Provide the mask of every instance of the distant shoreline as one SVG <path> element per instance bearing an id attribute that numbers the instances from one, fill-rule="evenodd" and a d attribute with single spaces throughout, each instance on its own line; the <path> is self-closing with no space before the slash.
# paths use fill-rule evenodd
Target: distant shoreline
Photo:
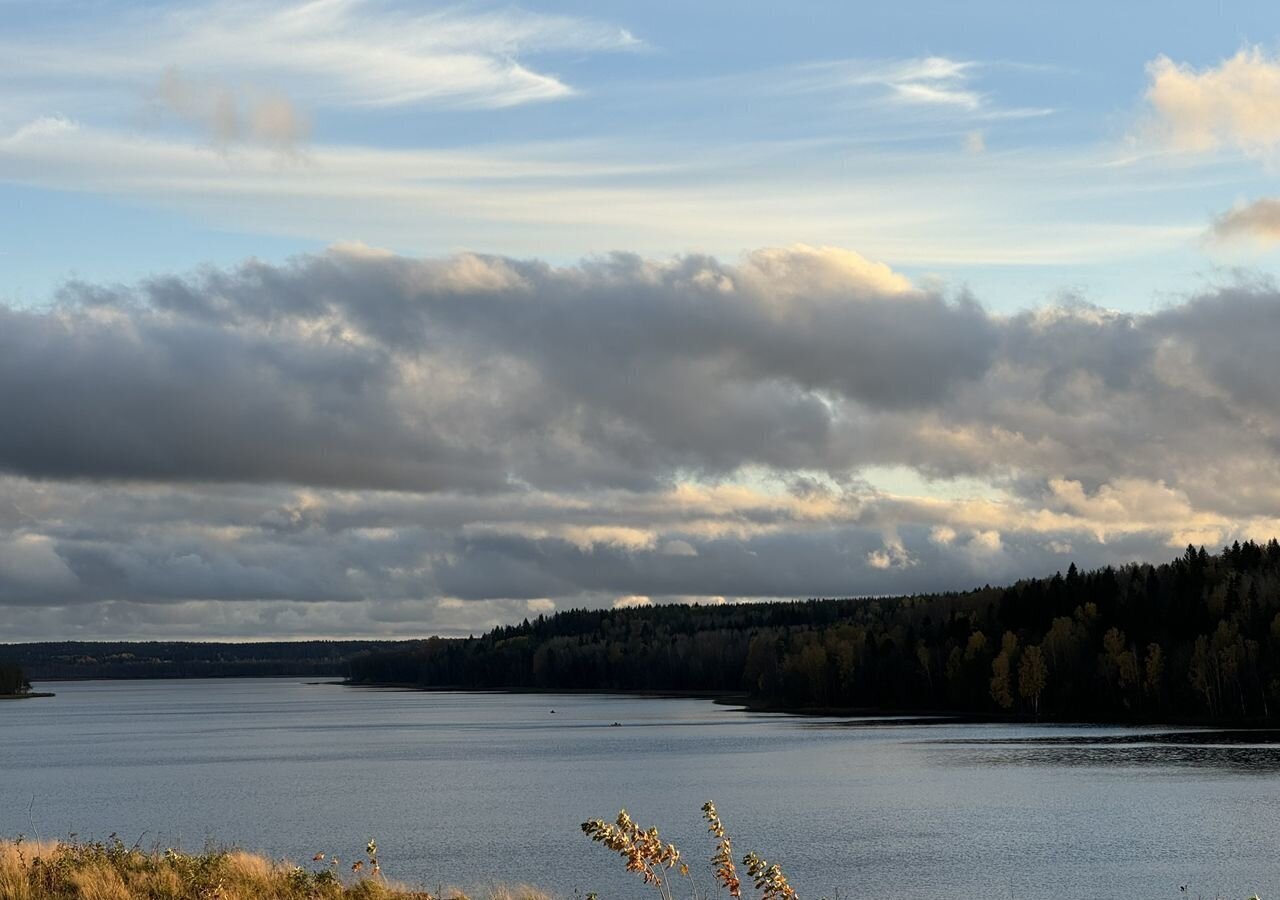
<path id="1" fill-rule="evenodd" d="M 974 714 L 950 710 L 884 709 L 861 707 L 789 707 L 762 703 L 739 691 L 720 691 L 630 690 L 610 688 L 478 688 L 461 685 L 424 686 L 401 682 L 355 682 L 335 674 L 330 676 L 298 675 L 219 675 L 184 676 L 162 675 L 124 677 L 44 678 L 45 682 L 74 681 L 110 681 L 119 682 L 165 680 L 169 681 L 202 680 L 216 681 L 241 679 L 297 681 L 316 686 L 337 686 L 369 690 L 443 693 L 638 697 L 656 699 L 699 699 L 744 711 L 810 718 L 835 718 L 857 723 L 893 726 L 943 724 L 975 724 L 1099 726 L 1223 730 L 1276 730 L 1269 723 L 1258 720 L 1207 719 L 1172 717 L 1159 721 L 1135 721 L 1115 718 L 1091 719 Z M 34 691 L 23 694 L 0 694 L 0 701 L 55 697 L 55 693 Z"/>
<path id="2" fill-rule="evenodd" d="M 888 724 L 914 724 L 992 722 L 1020 722 L 1020 719 L 978 716 L 947 711 L 885 710 L 862 708 L 792 708 L 757 704 L 747 693 L 728 691 L 677 691 L 574 688 L 558 688 L 548 689 L 523 687 L 503 688 L 475 688 L 463 686 L 425 686 L 400 682 L 358 682 L 346 680 L 338 683 L 345 687 L 376 690 L 445 693 L 534 695 L 556 696 L 561 695 L 596 695 L 661 699 L 706 699 L 717 705 L 736 708 L 746 711 L 806 717 L 822 717 L 893 720 Z"/>
<path id="3" fill-rule="evenodd" d="M 788 707 L 759 703 L 743 692 L 687 691 L 633 691 L 618 689 L 548 689 L 521 687 L 511 688 L 475 688 L 463 686 L 422 686 L 411 683 L 387 682 L 357 682 L 347 680 L 327 683 L 362 689 L 433 693 L 579 695 L 601 695 L 663 699 L 706 699 L 717 705 L 736 708 L 744 711 L 810 718 L 835 718 L 877 725 L 893 726 L 949 724 L 1056 725 L 1060 726 L 1168 729 L 1203 729 L 1209 731 L 1277 731 L 1273 726 L 1261 721 L 1208 720 L 1192 718 L 1171 718 L 1161 721 L 1133 721 L 1121 719 L 1090 719 L 1043 717 L 1036 718 L 1018 715 L 988 715 L 947 710 L 883 709 L 860 707 Z"/>
<path id="4" fill-rule="evenodd" d="M 244 679 L 249 680 L 281 680 L 302 681 L 307 684 L 345 684 L 342 674 L 318 675 L 311 673 L 302 674 L 268 675 L 246 674 L 203 674 L 189 675 L 167 674 L 123 675 L 74 675 L 40 676 L 37 680 L 42 683 L 111 682 L 119 683 L 149 681 L 214 681 Z M 315 680 L 317 679 L 337 679 L 335 680 Z"/>
<path id="5" fill-rule="evenodd" d="M 716 691 L 630 690 L 603 688 L 562 688 L 549 689 L 522 687 L 498 688 L 477 688 L 460 685 L 444 685 L 424 686 L 408 682 L 358 682 L 350 680 L 334 682 L 345 687 L 437 693 L 513 694 L 578 695 L 604 695 L 674 699 L 707 699 L 723 705 L 733 705 L 748 708 L 748 695 L 741 692 Z"/>

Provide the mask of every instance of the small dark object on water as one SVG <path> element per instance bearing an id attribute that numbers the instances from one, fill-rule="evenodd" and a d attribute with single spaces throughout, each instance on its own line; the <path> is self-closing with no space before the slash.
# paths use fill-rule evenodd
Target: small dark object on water
<path id="1" fill-rule="evenodd" d="M 612 723 L 610 727 L 621 727 L 621 723 L 616 721 Z"/>
<path id="2" fill-rule="evenodd" d="M 550 714 L 554 714 L 557 712 L 553 709 L 551 709 L 550 712 Z"/>

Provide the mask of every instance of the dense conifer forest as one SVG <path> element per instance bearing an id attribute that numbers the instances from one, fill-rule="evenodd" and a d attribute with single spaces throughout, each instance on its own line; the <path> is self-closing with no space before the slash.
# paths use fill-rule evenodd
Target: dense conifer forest
<path id="1" fill-rule="evenodd" d="M 0 662 L 0 696 L 24 694 L 29 690 L 30 685 L 22 668 L 13 664 Z"/>
<path id="2" fill-rule="evenodd" d="M 1280 542 L 1235 544 L 1215 556 L 1193 546 L 1171 563 L 1061 573 L 1000 588 L 917 596 L 709 606 L 666 605 L 631 609 L 566 611 L 464 640 L 430 639 L 403 650 L 353 659 L 351 670 L 356 682 L 478 689 L 501 689 L 737 692 L 759 707 L 949 712 L 1100 721 L 1269 721 L 1280 707 Z"/>
<path id="3" fill-rule="evenodd" d="M 386 651 L 405 646 L 403 641 L 341 641 L 319 640 L 237 643 L 189 642 L 40 642 L 0 645 L 0 658 L 24 667 L 28 677 L 38 681 L 65 679 L 223 677 L 274 676 L 319 677 L 347 676 L 350 658 L 371 651 Z"/>

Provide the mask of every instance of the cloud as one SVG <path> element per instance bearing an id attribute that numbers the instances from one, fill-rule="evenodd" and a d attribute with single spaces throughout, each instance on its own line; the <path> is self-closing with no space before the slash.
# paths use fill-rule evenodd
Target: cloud
<path id="1" fill-rule="evenodd" d="M 973 62 L 932 56 L 913 59 L 881 61 L 847 60 L 807 64 L 795 68 L 791 76 L 782 82 L 782 89 L 792 92 L 825 91 L 835 89 L 879 89 L 880 98 L 885 101 L 910 106 L 933 106 L 973 112 L 985 106 L 986 97 L 969 86 L 979 66 Z"/>
<path id="2" fill-rule="evenodd" d="M 473 256 L 418 261 L 340 249 L 279 268 L 258 263 L 186 278 L 158 278 L 128 290 L 70 283 L 57 308 L 0 311 L 0 414 L 12 425 L 0 438 L 0 467 L 35 477 L 270 482 L 381 489 L 493 491 L 518 484 L 641 484 L 665 477 L 674 466 L 727 473 L 747 464 L 826 467 L 842 454 L 838 405 L 850 400 L 871 410 L 925 408 L 986 371 L 997 343 L 997 329 L 973 302 L 913 289 L 903 277 L 847 251 L 800 247 L 752 253 L 736 266 L 696 255 L 658 263 L 620 254 L 564 269 L 510 259 Z"/>
<path id="3" fill-rule="evenodd" d="M 650 597 L 642 595 L 628 595 L 615 599 L 612 605 L 614 609 L 645 607 L 652 605 Z"/>
<path id="4" fill-rule="evenodd" d="M 51 540 L 46 536 L 35 534 L 19 534 L 0 542 L 0 591 L 7 587 L 39 596 L 52 592 L 62 592 L 75 587 L 77 580 L 63 558 L 58 555 Z"/>
<path id="5" fill-rule="evenodd" d="M 1149 81 L 1146 98 L 1153 112 L 1157 131 L 1176 150 L 1197 153 L 1232 147 L 1253 155 L 1269 155 L 1280 145 L 1280 63 L 1258 47 L 1244 48 L 1218 65 L 1200 69 L 1160 56 L 1147 65 Z"/>
<path id="6" fill-rule="evenodd" d="M 931 541 L 944 546 L 952 544 L 955 540 L 957 535 L 955 529 L 945 525 L 933 526 L 930 531 L 929 536 Z"/>
<path id="7" fill-rule="evenodd" d="M 301 98 L 311 106 L 376 108 L 425 104 L 496 108 L 567 97 L 574 89 L 555 76 L 532 68 L 517 58 L 557 52 L 610 52 L 636 47 L 640 41 L 623 29 L 580 18 L 506 10 L 482 11 L 447 9 L 424 12 L 370 0 L 331 0 L 270 6 L 224 1 L 119 15 L 111 22 L 76 29 L 59 22 L 56 32 L 29 31 L 0 42 L 0 54 L 25 75 L 23 83 L 61 87 L 78 82 L 83 87 L 150 85 L 165 67 L 179 63 L 212 84 L 258 84 Z M 284 106 L 258 103 L 259 128 L 280 127 Z"/>
<path id="8" fill-rule="evenodd" d="M 968 546 L 974 553 L 985 555 L 999 553 L 1003 548 L 1000 532 L 993 530 L 976 532 L 968 542 Z"/>
<path id="9" fill-rule="evenodd" d="M 904 126 L 912 121 L 969 120 L 1004 121 L 1048 116 L 1056 111 L 1048 107 L 1010 107 L 1001 105 L 991 94 L 977 87 L 994 68 L 1010 66 L 1026 71 L 1035 67 L 1007 63 L 956 59 L 940 56 L 888 59 L 853 58 L 804 63 L 732 80 L 754 85 L 764 95 L 822 95 L 829 105 L 858 106 L 863 115 L 891 114 L 896 122 L 895 134 L 901 139 Z"/>
<path id="10" fill-rule="evenodd" d="M 982 96 L 966 87 L 970 72 L 975 67 L 972 63 L 937 57 L 930 57 L 900 65 L 884 73 L 884 82 L 902 102 L 911 103 L 952 105 L 971 111 L 979 108 L 983 102 Z"/>
<path id="11" fill-rule="evenodd" d="M 847 249 L 765 248 L 730 262 L 696 254 L 657 260 L 621 253 L 566 266 L 481 254 L 419 260 L 347 244 L 281 265 L 252 262 L 122 286 L 73 282 L 48 306 L 0 311 L 0 605 L 19 610 L 6 637 L 469 633 L 556 607 L 609 607 L 618 599 L 757 598 L 890 593 L 963 587 L 1062 569 L 1066 554 L 1083 567 L 1162 557 L 1186 545 L 1280 534 L 1280 404 L 1277 399 L 1280 291 L 1264 280 L 1228 284 L 1142 315 L 1072 302 L 997 316 L 968 295 L 924 287 Z"/>
<path id="12" fill-rule="evenodd" d="M 310 136 L 311 125 L 306 116 L 286 97 L 278 93 L 238 90 L 210 81 L 198 82 L 185 77 L 175 65 L 165 70 L 155 94 L 157 104 L 180 118 L 195 124 L 207 132 L 216 144 L 230 144 L 246 140 L 259 142 L 282 150 L 293 150 Z"/>
<path id="13" fill-rule="evenodd" d="M 1280 240 L 1280 199 L 1272 198 L 1262 198 L 1237 207 L 1219 216 L 1212 225 L 1211 233 L 1214 238 L 1225 241 L 1247 239 L 1267 244 Z"/>
<path id="14" fill-rule="evenodd" d="M 1044 204 L 1072 202 L 1085 190 L 1131 199 L 1168 187 L 1172 175 L 1153 166 L 1127 173 L 1125 182 L 1098 183 L 1097 169 L 1072 156 L 959 154 L 951 140 L 935 152 L 897 150 L 891 155 L 846 145 L 836 162 L 823 154 L 798 160 L 795 146 L 769 142 L 712 144 L 693 154 L 683 142 L 588 140 L 425 148 L 391 148 L 310 141 L 299 159 L 283 166 L 279 148 L 248 142 L 225 146 L 194 144 L 183 136 L 129 133 L 66 117 L 39 117 L 0 137 L 0 170 L 11 183 L 127 199 L 129 205 L 176 210 L 221 228 L 330 242 L 334 235 L 360 235 L 366 242 L 394 247 L 466 247 L 572 258 L 586 247 L 628 247 L 648 255 L 667 255 L 675 248 L 708 245 L 729 253 L 815 234 L 824 242 L 857 244 L 870 256 L 933 266 L 1100 264 L 1193 246 L 1204 230 L 1202 220 L 1137 224 L 1084 218 L 1027 220 L 1020 198 L 1029 190 Z M 779 178 L 761 179 L 762 156 Z M 863 174 L 855 184 L 846 175 L 851 164 Z M 1063 175 L 1046 183 L 1047 168 Z"/>
<path id="15" fill-rule="evenodd" d="M 891 527 L 885 536 L 883 546 L 870 552 L 866 556 L 867 564 L 873 569 L 883 571 L 893 569 L 905 569 L 915 565 L 917 561 L 912 556 L 905 546 L 895 527 Z"/>
<path id="16" fill-rule="evenodd" d="M 1268 349 L 1277 324 L 1269 288 L 1229 288 L 1144 317 L 1075 305 L 997 318 L 963 295 L 951 298 L 914 287 L 899 274 L 847 251 L 798 247 L 758 251 L 731 265 L 698 255 L 656 262 L 622 254 L 564 268 L 497 257 L 414 260 L 347 247 L 278 267 L 259 263 L 118 287 L 71 283 L 53 308 L 0 310 L 0 411 L 13 426 L 0 439 L 0 466 L 29 477 L 291 484 L 377 490 L 504 492 L 515 488 L 656 487 L 680 471 L 727 477 L 754 465 L 778 473 L 824 472 L 840 477 L 872 464 L 904 465 L 943 478 L 1028 471 L 1089 485 L 1131 477 L 1184 485 L 1215 433 L 1171 426 L 1189 413 L 1217 429 L 1238 429 L 1240 451 L 1265 462 L 1265 430 L 1275 418 Z M 650 541 L 616 529 L 561 536 L 634 545 Z M 1140 453 L 1142 434 L 1172 435 Z"/>

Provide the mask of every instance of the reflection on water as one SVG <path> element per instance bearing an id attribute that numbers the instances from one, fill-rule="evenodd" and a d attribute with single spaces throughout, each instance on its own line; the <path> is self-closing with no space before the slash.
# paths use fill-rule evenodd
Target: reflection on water
<path id="1" fill-rule="evenodd" d="M 1280 770 L 1280 748 L 1189 745 L 1056 745 L 1014 747 L 994 752 L 975 751 L 962 754 L 971 765 L 1060 766 L 1137 767 L 1141 768 L 1179 766 L 1272 774 Z"/>
<path id="2" fill-rule="evenodd" d="M 226 841 L 305 862 L 318 850 L 349 856 L 375 836 L 389 876 L 423 885 L 527 881 L 568 897 L 594 890 L 609 898 L 646 895 L 605 850 L 584 841 L 578 823 L 626 808 L 643 824 L 656 824 L 695 861 L 712 851 L 697 809 L 714 798 L 737 845 L 782 863 L 803 896 L 1049 900 L 1124 897 L 1196 896 L 1266 896 L 1280 889 L 1280 738 L 1273 732 L 1000 724 L 896 718 L 855 721 L 755 713 L 691 699 L 369 691 L 283 680 L 61 683 L 57 698 L 0 705 L 0 834 L 107 836 L 199 849 L 206 840 Z"/>
<path id="3" fill-rule="evenodd" d="M 1196 729 L 1170 732 L 1137 731 L 1123 734 L 1047 734 L 1028 737 L 945 738 L 926 742 L 947 747 L 944 760 L 951 765 L 965 764 L 979 766 L 1093 766 L 1114 769 L 1124 767 L 1141 768 L 1186 767 L 1228 770 L 1272 775 L 1280 770 L 1280 731 L 1273 729 L 1241 730 Z"/>
<path id="4" fill-rule="evenodd" d="M 1141 729 L 1133 729 L 1121 734 L 1068 734 L 1062 735 L 1049 733 L 1033 736 L 1007 737 L 992 737 L 977 739 L 954 738 L 937 740 L 936 743 L 964 744 L 981 743 L 991 745 L 1005 744 L 1068 745 L 1092 744 L 1101 745 L 1167 744 L 1186 745 L 1233 745 L 1244 744 L 1264 746 L 1280 743 L 1280 730 L 1270 729 L 1240 730 L 1218 730 L 1202 728 L 1193 730 L 1164 732 Z"/>

